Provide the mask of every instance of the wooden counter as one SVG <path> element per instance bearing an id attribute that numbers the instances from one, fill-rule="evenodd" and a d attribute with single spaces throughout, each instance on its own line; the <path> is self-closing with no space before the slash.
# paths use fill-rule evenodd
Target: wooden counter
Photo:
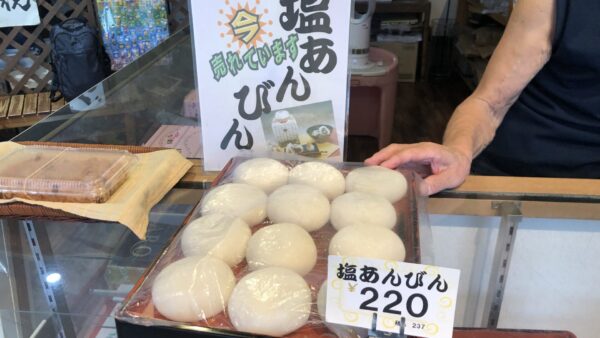
<path id="1" fill-rule="evenodd" d="M 216 178 L 219 173 L 217 172 L 208 172 L 204 171 L 203 167 L 203 163 L 202 159 L 192 159 L 193 166 L 190 169 L 186 174 L 181 180 L 179 184 L 184 185 L 199 186 L 207 188 Z"/>
<path id="2" fill-rule="evenodd" d="M 428 200 L 428 212 L 435 214 L 453 214 L 487 216 L 497 215 L 497 210 L 492 206 L 499 201 L 516 201 L 523 216 L 530 217 L 585 219 L 600 219 L 600 180 L 588 179 L 542 178 L 478 176 L 469 176 L 463 184 L 457 188 L 439 193 Z"/>

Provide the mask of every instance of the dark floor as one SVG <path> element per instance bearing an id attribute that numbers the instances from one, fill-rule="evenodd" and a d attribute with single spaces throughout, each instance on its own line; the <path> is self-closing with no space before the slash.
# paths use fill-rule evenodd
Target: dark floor
<path id="1" fill-rule="evenodd" d="M 392 143 L 413 143 L 426 141 L 441 142 L 446 124 L 455 107 L 469 95 L 470 91 L 461 79 L 447 79 L 434 81 L 414 83 L 399 83 L 397 89 L 397 97 L 392 138 Z M 347 161 L 362 161 L 378 150 L 377 140 L 369 137 L 349 136 Z"/>

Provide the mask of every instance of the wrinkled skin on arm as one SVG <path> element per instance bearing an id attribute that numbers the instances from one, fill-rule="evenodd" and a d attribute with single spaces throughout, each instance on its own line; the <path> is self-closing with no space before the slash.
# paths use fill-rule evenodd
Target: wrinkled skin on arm
<path id="1" fill-rule="evenodd" d="M 410 163 L 424 164 L 430 167 L 432 174 L 421 182 L 420 193 L 427 196 L 448 188 L 454 188 L 461 184 L 469 174 L 471 162 L 493 139 L 496 131 L 509 109 L 526 86 L 542 68 L 549 59 L 551 54 L 555 14 L 555 2 L 547 0 L 521 0 L 516 3 L 504 33 L 494 53 L 478 86 L 472 94 L 456 108 L 447 126 L 444 136 L 443 144 L 428 143 L 408 144 L 393 144 L 383 149 L 364 162 L 370 165 L 380 165 L 391 168 Z"/>

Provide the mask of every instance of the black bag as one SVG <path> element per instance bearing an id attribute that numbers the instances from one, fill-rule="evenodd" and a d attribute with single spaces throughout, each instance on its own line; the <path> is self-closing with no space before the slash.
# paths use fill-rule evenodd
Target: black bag
<path id="1" fill-rule="evenodd" d="M 110 62 L 99 42 L 97 30 L 87 25 L 87 21 L 82 18 L 73 18 L 52 27 L 50 37 L 52 48 L 51 54 L 53 75 L 50 98 L 54 102 L 61 98 L 55 95 L 58 89 L 68 102 L 101 81 L 110 74 Z"/>

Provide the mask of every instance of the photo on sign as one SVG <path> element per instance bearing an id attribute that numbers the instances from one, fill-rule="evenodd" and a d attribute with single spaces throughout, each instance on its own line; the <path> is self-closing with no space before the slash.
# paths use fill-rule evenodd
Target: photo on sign
<path id="1" fill-rule="evenodd" d="M 276 110 L 268 114 L 263 114 L 261 120 L 264 133 L 268 147 L 271 151 L 292 154 L 319 159 L 326 159 L 340 155 L 340 151 L 331 100 L 318 103 L 290 108 Z"/>

